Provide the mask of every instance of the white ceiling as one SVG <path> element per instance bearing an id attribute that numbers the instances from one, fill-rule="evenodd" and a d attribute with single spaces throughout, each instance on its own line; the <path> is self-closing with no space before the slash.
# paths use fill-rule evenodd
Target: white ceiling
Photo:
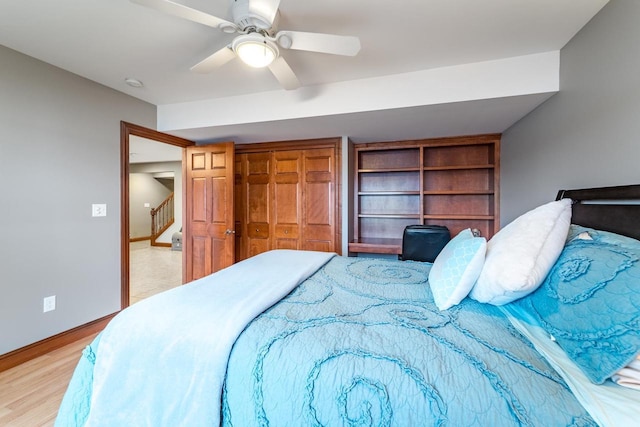
<path id="1" fill-rule="evenodd" d="M 161 143 L 134 135 L 130 135 L 129 140 L 129 164 L 164 162 L 181 161 L 182 157 L 182 148 L 168 144 Z"/>
<path id="2" fill-rule="evenodd" d="M 609 0 L 305 0 L 282 0 L 280 4 L 280 29 L 359 36 L 363 48 L 355 58 L 299 51 L 283 51 L 284 56 L 310 96 L 335 83 L 354 86 L 368 79 L 514 57 L 560 50 Z M 158 106 L 165 106 L 219 99 L 242 99 L 248 110 L 270 108 L 262 102 L 254 105 L 250 99 L 283 91 L 268 69 L 250 69 L 236 59 L 208 75 L 192 73 L 190 67 L 228 43 L 233 37 L 215 29 L 167 15 L 125 0 L 0 0 L 0 44 Z M 438 105 L 391 106 L 370 111 L 363 109 L 345 114 L 326 114 L 321 117 L 282 117 L 263 122 L 244 120 L 236 125 L 203 125 L 187 128 L 158 126 L 169 133 L 204 141 L 232 139 L 238 142 L 347 135 L 356 140 L 376 140 L 382 131 L 394 140 L 415 134 L 422 135 L 501 132 L 546 99 L 551 94 L 530 93 L 520 97 Z M 228 0 L 173 0 L 190 7 L 228 19 Z M 476 126 L 460 123 L 477 114 L 477 107 L 485 110 Z M 127 86 L 124 81 L 127 77 L 139 79 L 145 87 L 138 89 Z M 425 117 L 431 117 L 432 125 L 429 131 L 423 131 Z"/>

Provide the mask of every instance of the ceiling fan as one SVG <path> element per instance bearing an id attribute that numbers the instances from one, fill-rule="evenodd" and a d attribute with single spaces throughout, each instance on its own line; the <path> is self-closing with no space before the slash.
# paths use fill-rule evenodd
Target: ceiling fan
<path id="1" fill-rule="evenodd" d="M 360 42 L 358 37 L 295 31 L 277 30 L 280 0 L 230 0 L 231 6 L 232 22 L 183 5 L 169 0 L 129 0 L 133 2 L 175 16 L 215 28 L 229 34 L 238 34 L 229 44 L 193 66 L 191 70 L 200 73 L 208 73 L 237 57 L 247 64 L 254 67 L 268 67 L 284 89 L 292 90 L 302 86 L 291 68 L 280 54 L 280 48 L 349 56 L 354 56 L 360 51 Z"/>

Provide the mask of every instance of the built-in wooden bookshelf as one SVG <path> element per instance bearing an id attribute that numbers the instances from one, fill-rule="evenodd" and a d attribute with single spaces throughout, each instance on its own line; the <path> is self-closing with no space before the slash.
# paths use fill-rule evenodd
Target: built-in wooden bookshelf
<path id="1" fill-rule="evenodd" d="M 405 226 L 413 224 L 435 224 L 447 226 L 453 236 L 466 227 L 477 228 L 489 239 L 495 233 L 499 225 L 499 170 L 500 134 L 406 141 L 354 144 L 355 171 L 354 188 L 354 239 L 349 245 L 349 252 L 362 252 L 396 254 L 401 252 L 402 235 Z"/>

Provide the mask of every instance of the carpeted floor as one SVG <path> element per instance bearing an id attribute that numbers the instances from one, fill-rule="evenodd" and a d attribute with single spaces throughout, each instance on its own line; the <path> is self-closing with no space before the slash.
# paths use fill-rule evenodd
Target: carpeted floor
<path id="1" fill-rule="evenodd" d="M 133 304 L 143 299 L 165 290 L 167 290 L 182 284 L 182 251 L 173 251 L 167 247 L 155 247 L 150 246 L 150 240 L 135 242 L 130 243 L 130 304 Z"/>

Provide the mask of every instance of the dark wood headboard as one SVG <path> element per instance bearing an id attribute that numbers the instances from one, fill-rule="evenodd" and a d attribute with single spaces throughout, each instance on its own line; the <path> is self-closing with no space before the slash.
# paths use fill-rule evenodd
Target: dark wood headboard
<path id="1" fill-rule="evenodd" d="M 635 238 L 640 240 L 640 185 L 630 185 L 626 186 L 606 187 L 597 188 L 568 190 L 559 190 L 556 199 L 569 198 L 574 201 L 572 212 L 572 223 L 596 229 L 613 232 Z"/>

